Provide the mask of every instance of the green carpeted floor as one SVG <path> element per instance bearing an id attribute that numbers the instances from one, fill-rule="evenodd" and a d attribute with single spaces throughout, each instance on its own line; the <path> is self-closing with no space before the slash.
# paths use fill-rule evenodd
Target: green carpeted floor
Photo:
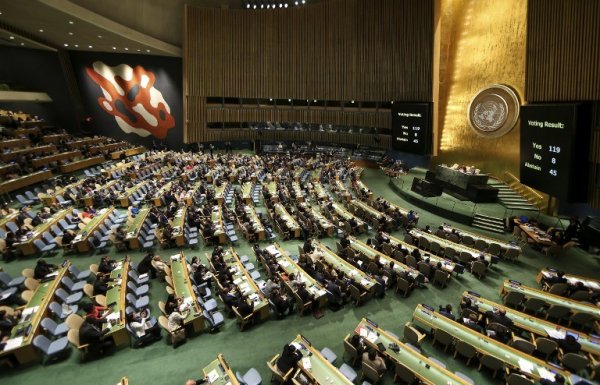
<path id="1" fill-rule="evenodd" d="M 463 290 L 472 290 L 491 300 L 499 301 L 498 289 L 503 279 L 508 278 L 536 287 L 535 277 L 540 268 L 550 265 L 570 273 L 600 278 L 599 259 L 575 247 L 558 260 L 552 260 L 526 247 L 519 261 L 513 264 L 502 262 L 494 266 L 486 278 L 480 281 L 468 273 L 453 279 L 446 289 L 435 288 L 430 285 L 415 291 L 406 299 L 390 293 L 382 300 L 375 299 L 358 308 L 347 306 L 336 312 L 326 311 L 325 316 L 318 320 L 310 316 L 293 315 L 282 320 L 269 320 L 241 333 L 232 318 L 218 333 L 198 335 L 175 350 L 163 340 L 141 349 L 123 348 L 107 358 L 81 363 L 78 352 L 73 349 L 69 358 L 61 362 L 43 367 L 39 364 L 10 370 L 3 368 L 0 377 L 3 384 L 25 384 L 32 385 L 76 383 L 106 385 L 117 383 L 122 376 L 128 376 L 131 385 L 148 384 L 181 385 L 188 378 L 198 378 L 202 368 L 216 357 L 217 353 L 223 353 L 233 369 L 243 372 L 254 366 L 261 374 L 265 384 L 269 383 L 270 375 L 265 362 L 282 349 L 283 345 L 300 333 L 306 336 L 317 348 L 329 347 L 338 354 L 337 366 L 341 364 L 343 351 L 342 338 L 352 331 L 362 317 L 368 317 L 384 328 L 401 335 L 404 323 L 409 321 L 416 304 L 425 303 L 434 306 L 450 303 L 457 307 Z M 474 379 L 476 384 L 502 383 L 500 379 L 492 380 L 490 373 L 483 371 L 479 374 L 474 366 L 466 367 L 463 360 L 453 360 L 451 356 L 426 341 L 423 345 L 423 352 L 446 363 L 449 369 L 461 371 Z M 388 177 L 378 170 L 370 169 L 364 171 L 363 180 L 375 193 L 406 207 L 411 207 L 388 188 Z M 164 284 L 153 280 L 150 293 L 153 314 L 158 315 L 157 302 L 166 298 Z M 5 270 L 15 277 L 26 267 L 33 267 L 36 259 L 25 259 L 3 265 Z M 76 255 L 68 257 L 81 269 L 99 261 L 100 255 Z M 419 226 L 431 225 L 436 226 L 447 220 L 417 209 L 421 217 Z M 236 250 L 241 254 L 247 254 L 255 262 L 250 246 L 242 240 Z M 298 242 L 281 242 L 284 248 L 295 255 Z M 203 257 L 206 250 L 201 246 L 199 250 L 185 249 L 186 256 L 198 255 Z M 156 250 L 165 258 L 178 250 Z M 129 253 L 135 262 L 141 259 L 142 253 Z M 324 239 L 325 244 L 335 248 L 335 239 Z M 48 259 L 54 263 L 60 263 L 63 258 L 59 255 Z M 383 384 L 392 384 L 392 375 L 387 375 Z M 502 237 L 490 232 L 489 236 Z M 113 254 L 114 258 L 125 256 Z M 510 240 L 510 234 L 503 237 Z"/>

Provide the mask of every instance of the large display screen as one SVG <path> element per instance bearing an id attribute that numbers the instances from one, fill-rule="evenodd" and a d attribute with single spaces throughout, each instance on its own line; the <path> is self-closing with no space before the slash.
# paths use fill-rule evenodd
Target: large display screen
<path id="1" fill-rule="evenodd" d="M 401 103 L 395 102 L 392 107 L 392 148 L 398 151 L 423 155 L 431 154 L 431 145 L 432 141 L 431 128 L 431 105 L 428 103 Z"/>
<path id="2" fill-rule="evenodd" d="M 585 108 L 577 104 L 527 105 L 521 107 L 520 178 L 522 183 L 555 197 L 572 201 L 584 198 L 587 184 L 587 157 L 589 149 L 589 120 Z"/>

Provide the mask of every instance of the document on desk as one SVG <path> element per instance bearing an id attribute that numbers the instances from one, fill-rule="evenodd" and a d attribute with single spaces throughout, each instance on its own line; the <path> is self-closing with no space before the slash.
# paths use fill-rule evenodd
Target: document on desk
<path id="1" fill-rule="evenodd" d="M 306 370 L 310 370 L 312 368 L 312 364 L 310 360 L 310 358 L 306 357 L 305 356 L 302 360 L 302 365 Z"/>
<path id="2" fill-rule="evenodd" d="M 544 327 L 545 330 L 548 336 L 552 338 L 560 339 L 564 339 L 566 335 L 566 332 L 563 330 L 557 330 L 556 328 Z"/>
<path id="3" fill-rule="evenodd" d="M 532 373 L 534 368 L 534 364 L 531 362 L 524 359 L 519 359 L 518 362 L 519 366 L 521 370 L 527 373 Z"/>
<path id="4" fill-rule="evenodd" d="M 539 367 L 538 370 L 540 377 L 551 381 L 555 381 L 555 374 L 551 372 L 545 368 L 541 367 Z"/>
<path id="5" fill-rule="evenodd" d="M 19 336 L 21 337 L 18 337 L 7 340 L 4 349 L 5 351 L 14 349 L 20 346 L 21 346 L 24 337 L 23 336 Z"/>
<path id="6" fill-rule="evenodd" d="M 266 250 L 269 254 L 276 255 L 278 253 L 278 249 L 273 245 L 271 245 L 267 247 Z"/>
<path id="7" fill-rule="evenodd" d="M 114 312 L 110 314 L 106 317 L 107 322 L 108 321 L 118 321 L 120 317 L 120 313 L 118 312 Z"/>
<path id="8" fill-rule="evenodd" d="M 207 379 L 209 383 L 212 383 L 219 378 L 219 375 L 216 369 L 213 369 L 212 371 L 207 374 Z"/>
<path id="9" fill-rule="evenodd" d="M 278 263 L 284 268 L 289 266 L 289 262 L 285 260 L 279 260 Z"/>
<path id="10" fill-rule="evenodd" d="M 373 332 L 374 331 L 369 331 L 367 336 L 366 337 L 366 338 L 369 342 L 374 343 L 377 339 L 378 338 L 377 333 Z"/>

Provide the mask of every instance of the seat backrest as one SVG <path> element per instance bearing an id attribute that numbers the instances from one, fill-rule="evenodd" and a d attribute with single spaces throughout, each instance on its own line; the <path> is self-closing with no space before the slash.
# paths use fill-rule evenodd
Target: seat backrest
<path id="1" fill-rule="evenodd" d="M 50 345 L 50 340 L 42 334 L 38 334 L 33 340 L 33 345 L 37 348 L 41 350 L 42 352 L 47 353 Z"/>
<path id="2" fill-rule="evenodd" d="M 33 242 L 36 247 L 41 250 L 42 249 L 46 247 L 46 245 L 43 241 L 39 239 L 35 239 L 34 242 Z"/>
<path id="3" fill-rule="evenodd" d="M 56 329 L 57 325 L 55 321 L 50 318 L 43 318 L 41 321 L 41 325 L 44 329 L 49 331 L 52 333 Z"/>
<path id="4" fill-rule="evenodd" d="M 0 272 L 0 281 L 7 285 L 12 279 L 8 273 L 4 272 Z"/>
<path id="5" fill-rule="evenodd" d="M 579 354 L 573 353 L 566 353 L 562 358 L 562 364 L 569 369 L 571 369 L 576 372 L 578 372 L 586 368 L 589 364 L 589 359 L 584 356 Z"/>
<path id="6" fill-rule="evenodd" d="M 558 343 L 550 339 L 542 337 L 538 337 L 535 341 L 535 345 L 536 345 L 538 351 L 544 354 L 550 354 L 557 350 L 557 346 L 558 348 Z"/>
<path id="7" fill-rule="evenodd" d="M 83 317 L 79 316 L 78 314 L 72 313 L 67 318 L 65 322 L 69 328 L 75 330 L 79 330 L 84 321 Z"/>
<path id="8" fill-rule="evenodd" d="M 455 348 L 457 352 L 461 354 L 463 356 L 469 358 L 473 357 L 477 354 L 477 350 L 471 345 L 459 339 L 456 344 Z"/>
<path id="9" fill-rule="evenodd" d="M 79 338 L 79 330 L 71 329 L 68 332 L 67 337 L 69 342 L 73 345 L 79 349 L 81 349 L 81 346 Z"/>
<path id="10" fill-rule="evenodd" d="M 56 302 L 55 303 L 54 301 L 49 304 L 49 308 L 51 312 L 57 315 L 63 314 L 62 313 L 62 309 L 60 305 Z"/>
<path id="11" fill-rule="evenodd" d="M 486 367 L 492 370 L 500 370 L 503 366 L 503 362 L 496 358 L 492 356 L 488 355 L 483 355 L 480 359 L 480 363 Z"/>
<path id="12" fill-rule="evenodd" d="M 374 383 L 378 382 L 382 377 L 384 373 L 383 371 L 381 374 L 374 368 L 366 362 L 362 361 L 361 367 L 364 377 L 365 377 Z"/>
<path id="13" fill-rule="evenodd" d="M 68 293 L 63 289 L 62 288 L 58 288 L 55 292 L 56 296 L 57 296 L 64 301 L 68 297 Z"/>
<path id="14" fill-rule="evenodd" d="M 396 362 L 394 372 L 395 370 L 395 375 L 399 378 L 405 383 L 411 384 L 415 382 L 416 380 L 416 375 L 409 369 L 405 366 L 399 363 L 397 363 Z"/>
<path id="15" fill-rule="evenodd" d="M 553 294 L 561 296 L 567 291 L 568 287 L 569 286 L 565 283 L 555 283 L 550 287 L 549 292 L 551 294 Z"/>
<path id="16" fill-rule="evenodd" d="M 448 333 L 444 330 L 437 328 L 439 329 L 435 329 L 434 335 L 434 339 L 439 342 L 445 345 L 449 345 L 453 340 L 453 336 Z"/>
<path id="17" fill-rule="evenodd" d="M 170 333 L 171 332 L 168 326 L 168 320 L 165 316 L 161 315 L 160 317 L 159 315 L 158 321 L 159 325 L 165 330 Z"/>
<path id="18" fill-rule="evenodd" d="M 507 384 L 510 385 L 534 385 L 533 381 L 521 375 L 514 373 L 512 373 L 508 376 L 507 380 Z"/>

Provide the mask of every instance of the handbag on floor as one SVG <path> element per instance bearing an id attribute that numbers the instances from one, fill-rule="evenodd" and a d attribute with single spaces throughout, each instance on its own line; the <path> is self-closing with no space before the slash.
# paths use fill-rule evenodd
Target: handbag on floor
<path id="1" fill-rule="evenodd" d="M 171 333 L 171 344 L 175 346 L 181 343 L 186 340 L 186 336 L 185 329 L 183 328 L 179 328 Z"/>

